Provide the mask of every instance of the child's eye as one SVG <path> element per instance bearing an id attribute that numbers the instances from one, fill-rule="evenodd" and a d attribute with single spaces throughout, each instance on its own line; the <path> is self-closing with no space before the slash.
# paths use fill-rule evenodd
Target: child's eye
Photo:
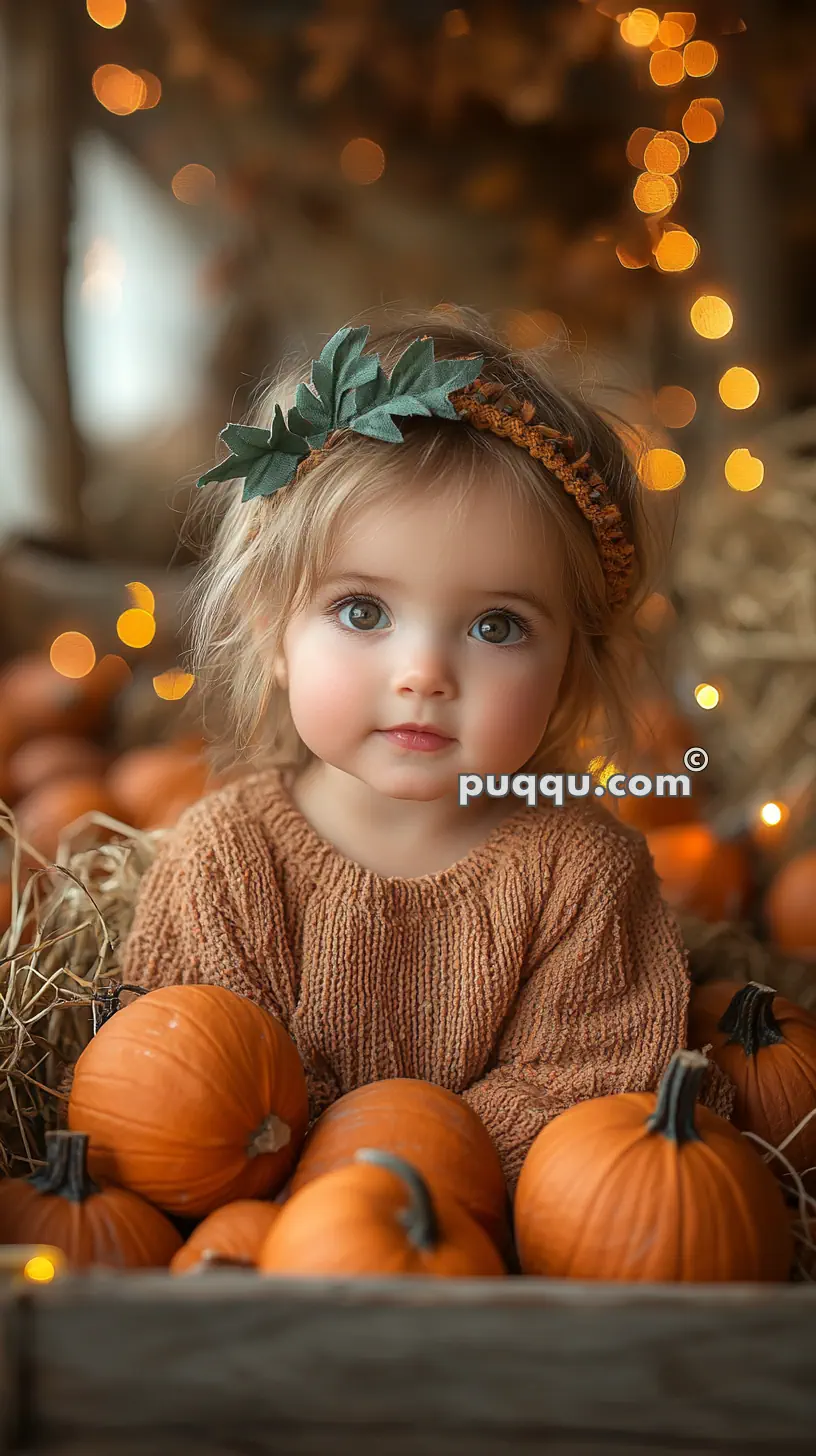
<path id="1" fill-rule="evenodd" d="M 374 598 L 358 595 L 332 605 L 325 614 L 332 619 L 336 619 L 344 629 L 368 634 L 378 628 L 380 616 L 387 615 L 382 604 Z M 488 623 L 487 635 L 479 635 L 475 640 L 496 645 L 516 645 L 534 635 L 531 625 L 509 609 L 497 608 L 483 614 L 473 626 L 481 629 L 483 623 Z M 514 638 L 508 635 L 508 627 L 501 623 L 509 624 L 510 633 L 514 627 L 518 635 Z M 343 621 L 342 614 L 347 612 L 351 613 L 350 619 Z"/>

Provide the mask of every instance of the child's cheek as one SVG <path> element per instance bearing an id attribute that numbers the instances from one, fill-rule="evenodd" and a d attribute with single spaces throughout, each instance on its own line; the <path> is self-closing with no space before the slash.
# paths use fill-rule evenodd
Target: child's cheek
<path id="1" fill-rule="evenodd" d="M 338 636 L 327 644 L 324 633 L 304 635 L 289 651 L 289 707 L 297 732 L 312 751 L 325 758 L 331 745 L 340 746 L 381 725 L 377 721 L 378 704 L 367 680 L 369 673 L 366 664 L 360 661 L 360 654 L 350 651 Z"/>

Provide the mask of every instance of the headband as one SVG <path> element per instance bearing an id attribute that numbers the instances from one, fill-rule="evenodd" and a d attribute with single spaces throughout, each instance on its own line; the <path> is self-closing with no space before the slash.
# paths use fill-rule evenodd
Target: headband
<path id="1" fill-rule="evenodd" d="M 231 455 L 197 480 L 198 489 L 208 483 L 244 479 L 243 501 L 270 495 L 304 475 L 346 430 L 394 444 L 405 443 L 394 418 L 422 416 L 464 421 L 507 440 L 539 460 L 573 498 L 592 529 L 606 581 L 608 604 L 614 610 L 626 604 L 635 548 L 627 539 L 620 511 L 589 459 L 589 451 L 575 459 L 573 438 L 535 421 L 535 406 L 527 399 L 518 400 L 507 386 L 479 377 L 485 359 L 480 354 L 458 359 L 435 359 L 432 338 L 416 338 L 399 357 L 389 376 L 383 370 L 377 354 L 362 354 L 370 329 L 366 327 L 339 329 L 311 365 L 310 385 L 300 384 L 286 418 L 276 403 L 271 430 L 231 422 L 219 434 Z"/>

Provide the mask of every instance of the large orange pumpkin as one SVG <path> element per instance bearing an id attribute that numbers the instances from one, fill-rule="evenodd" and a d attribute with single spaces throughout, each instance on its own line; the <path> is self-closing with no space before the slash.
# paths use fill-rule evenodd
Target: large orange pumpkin
<path id="1" fill-rule="evenodd" d="M 360 1147 L 377 1147 L 407 1160 L 426 1179 L 434 1194 L 455 1196 L 505 1253 L 509 1250 L 509 1199 L 498 1153 L 481 1119 L 462 1099 L 449 1090 L 421 1079 L 395 1078 L 368 1084 L 343 1095 L 322 1114 L 308 1135 L 292 1181 L 292 1195 L 318 1177 L 351 1162 Z"/>
<path id="2" fill-rule="evenodd" d="M 774 943 L 782 950 L 798 957 L 816 961 L 816 847 L 794 857 L 777 872 L 766 894 L 764 908 L 769 930 Z"/>
<path id="3" fill-rule="evenodd" d="M 657 1093 L 622 1093 L 584 1101 L 553 1119 L 536 1137 L 522 1167 L 515 1198 L 516 1241 L 523 1273 L 608 1281 L 702 1282 L 787 1280 L 794 1257 L 790 1219 L 779 1184 L 750 1143 L 724 1119 L 695 1101 L 708 1063 L 698 1051 L 678 1051 L 671 1060 Z"/>
<path id="4" fill-rule="evenodd" d="M 33 739 L 19 747 L 9 759 L 8 768 L 11 791 L 15 799 L 23 798 L 54 778 L 79 777 L 100 779 L 107 769 L 109 756 L 100 746 L 84 738 L 66 735 L 45 735 Z"/>
<path id="5" fill-rule="evenodd" d="M 320 1177 L 294 1194 L 280 1212 L 259 1253 L 258 1268 L 264 1274 L 341 1276 L 418 1274 L 442 1277 L 497 1277 L 506 1272 L 494 1242 L 453 1197 L 430 1192 L 425 1180 L 404 1160 L 382 1150 L 359 1148 L 352 1163 Z"/>
<path id="6" fill-rule="evenodd" d="M 747 853 L 738 841 L 719 841 L 709 826 L 701 822 L 655 829 L 645 835 L 661 885 L 661 893 L 668 904 L 677 910 L 687 911 L 711 921 L 740 919 L 750 887 L 750 871 Z"/>
<path id="7" fill-rule="evenodd" d="M 239 1200 L 218 1208 L 199 1224 L 170 1263 L 171 1274 L 187 1273 L 208 1263 L 256 1265 L 260 1250 L 280 1211 L 280 1204 L 258 1200 Z"/>
<path id="8" fill-rule="evenodd" d="M 752 1132 L 777 1148 L 810 1112 L 815 1114 L 784 1150 L 784 1156 L 801 1175 L 816 1165 L 816 1016 L 761 984 L 720 981 L 692 987 L 687 1038 L 691 1047 L 712 1047 L 706 1054 L 722 1068 L 737 1089 L 732 1120 L 738 1128 Z M 768 1165 L 783 1179 L 787 1170 L 777 1158 Z"/>
<path id="9" fill-rule="evenodd" d="M 96 812 L 121 821 L 123 817 L 121 806 L 108 790 L 103 779 L 91 776 L 71 776 L 50 780 L 20 801 L 15 808 L 15 816 L 21 837 L 30 843 L 46 860 L 53 861 L 57 854 L 59 843 L 67 827 L 87 813 Z M 109 837 L 110 832 L 94 824 L 92 832 L 95 839 Z"/>
<path id="10" fill-rule="evenodd" d="M 180 805 L 193 803 L 214 785 L 213 776 L 205 759 L 171 744 L 161 744 L 131 750 L 121 755 L 110 768 L 107 781 L 110 792 L 122 805 L 129 822 L 140 828 L 159 827 L 171 800 Z"/>
<path id="11" fill-rule="evenodd" d="M 47 1244 L 62 1250 L 71 1268 L 79 1270 L 98 1264 L 118 1269 L 166 1267 L 183 1242 L 173 1224 L 157 1209 L 133 1193 L 118 1187 L 101 1185 L 90 1178 L 87 1167 L 87 1137 L 80 1133 L 61 1131 L 46 1134 L 47 1167 L 29 1177 L 0 1180 L 0 1244 Z"/>
<path id="12" fill-rule="evenodd" d="M 91 1174 L 122 1184 L 173 1214 L 202 1217 L 229 1201 L 273 1195 L 286 1181 L 302 1142 L 309 1117 L 305 1076 L 296 1048 L 280 1021 L 247 999 L 217 985 L 179 985 L 151 991 L 118 1010 L 103 1024 L 76 1061 L 68 1111 L 69 1127 L 89 1134 L 92 1140 Z"/>

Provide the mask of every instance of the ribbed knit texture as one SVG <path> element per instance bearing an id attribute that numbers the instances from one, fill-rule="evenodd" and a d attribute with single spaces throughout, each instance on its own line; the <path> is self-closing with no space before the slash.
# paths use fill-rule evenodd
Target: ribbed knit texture
<path id="1" fill-rule="evenodd" d="M 145 875 L 121 964 L 122 979 L 150 988 L 179 983 L 218 983 L 250 998 L 280 1018 L 296 1043 L 307 1073 L 312 1120 L 341 1094 L 372 1081 L 394 1077 L 424 1078 L 460 1094 L 478 1113 L 496 1142 L 511 1192 L 534 1136 L 548 1120 L 580 1100 L 626 1090 L 654 1090 L 672 1053 L 685 1043 L 689 980 L 680 929 L 664 900 L 643 833 L 620 823 L 596 801 L 573 800 L 563 807 L 522 804 L 480 845 L 446 871 L 413 879 L 382 876 L 351 861 L 317 834 L 291 798 L 281 770 L 269 770 L 222 788 L 186 811 Z M 702 1100 L 729 1117 L 734 1092 L 724 1075 L 713 1068 Z"/>

